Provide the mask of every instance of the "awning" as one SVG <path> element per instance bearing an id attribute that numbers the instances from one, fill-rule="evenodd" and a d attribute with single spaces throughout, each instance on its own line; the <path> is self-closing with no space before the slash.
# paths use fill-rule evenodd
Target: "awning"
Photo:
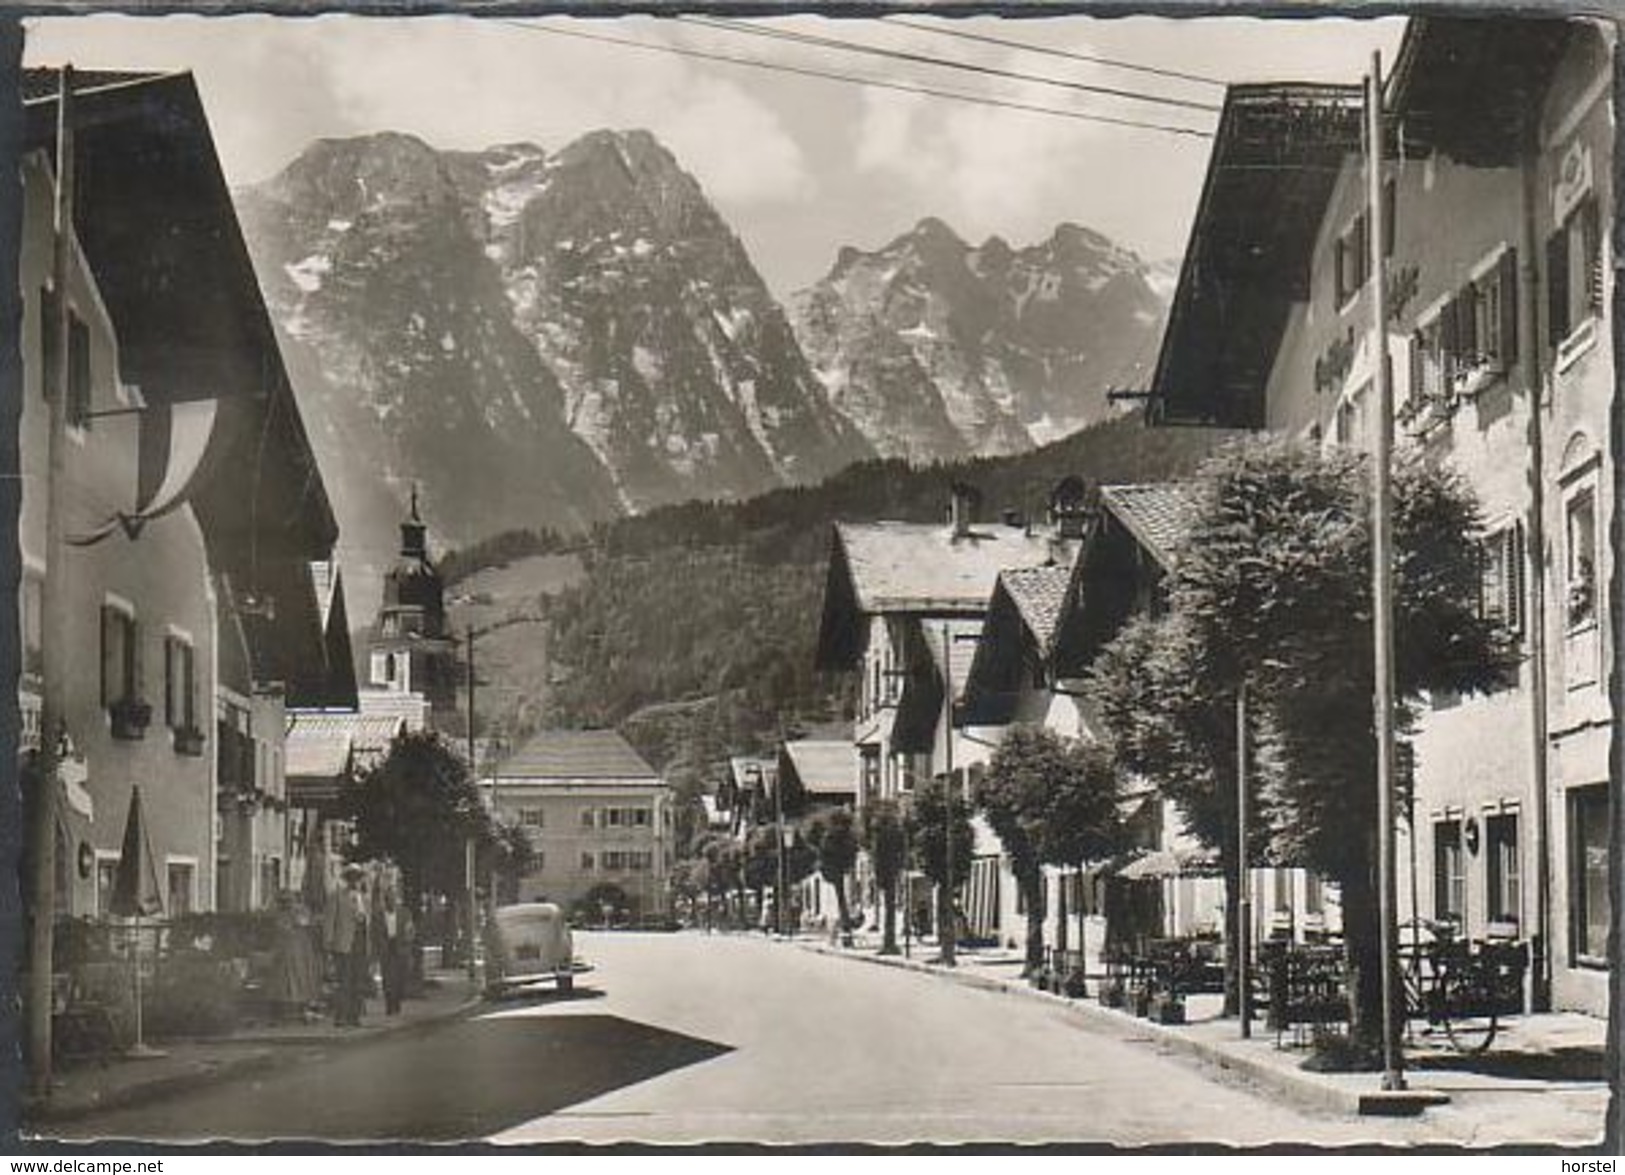
<path id="1" fill-rule="evenodd" d="M 1145 880 L 1190 877 L 1216 877 L 1221 875 L 1217 854 L 1211 849 L 1192 848 L 1188 849 L 1165 849 L 1150 851 L 1138 857 L 1118 871 L 1117 876 L 1127 880 Z"/>

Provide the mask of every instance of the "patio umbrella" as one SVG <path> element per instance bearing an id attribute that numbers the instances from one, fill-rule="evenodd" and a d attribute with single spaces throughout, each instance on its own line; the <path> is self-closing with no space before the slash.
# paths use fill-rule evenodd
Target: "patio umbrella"
<path id="1" fill-rule="evenodd" d="M 1150 850 L 1118 871 L 1118 876 L 1126 880 L 1137 880 L 1191 877 L 1215 877 L 1220 875 L 1217 856 L 1212 850 L 1192 848 Z"/>
<path id="2" fill-rule="evenodd" d="M 150 1057 L 163 1055 L 145 1044 L 143 1035 L 140 951 L 141 947 L 140 918 L 163 912 L 163 898 L 158 879 L 155 857 L 149 839 L 138 785 L 133 788 L 109 910 L 115 915 L 134 919 L 134 940 L 135 1042 L 128 1054 L 133 1057 Z"/>

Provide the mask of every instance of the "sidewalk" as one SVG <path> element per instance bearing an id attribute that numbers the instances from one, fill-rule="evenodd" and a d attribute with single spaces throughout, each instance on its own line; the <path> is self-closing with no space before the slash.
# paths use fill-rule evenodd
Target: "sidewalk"
<path id="1" fill-rule="evenodd" d="M 1300 1067 L 1310 1053 L 1285 1033 L 1280 1040 L 1258 1019 L 1251 1039 L 1241 1040 L 1236 1019 L 1220 1019 L 1221 996 L 1187 997 L 1187 1025 L 1161 1025 L 1097 1003 L 1092 979 L 1089 999 L 1071 999 L 1035 989 L 1021 978 L 1022 953 L 1008 950 L 960 950 L 953 970 L 925 961 L 936 955 L 936 944 L 915 942 L 911 958 L 875 954 L 878 943 L 861 938 L 853 948 L 834 947 L 824 939 L 797 938 L 793 944 L 814 952 L 934 975 L 965 986 L 1051 1004 L 1083 1026 L 1112 1031 L 1231 1073 L 1308 1109 L 1346 1115 L 1427 1116 L 1442 1138 L 1472 1145 L 1506 1145 L 1521 1142 L 1585 1147 L 1601 1139 L 1607 1096 L 1601 1065 L 1607 1027 L 1603 1021 L 1569 1012 L 1512 1017 L 1501 1025 L 1492 1049 L 1478 1058 L 1455 1053 L 1444 1040 L 1416 1037 L 1406 1044 L 1408 1096 L 1384 1094 L 1376 1073 L 1322 1073 Z"/>
<path id="2" fill-rule="evenodd" d="M 49 1123 L 83 1117 L 96 1112 L 164 1098 L 223 1080 L 273 1068 L 296 1060 L 318 1046 L 369 1040 L 438 1023 L 456 1016 L 478 1002 L 479 988 L 471 984 L 465 971 L 429 969 L 421 995 L 405 1000 L 398 1016 L 384 1017 L 381 998 L 370 999 L 361 1028 L 340 1029 L 325 1018 L 317 1022 L 254 1026 L 225 1037 L 155 1041 L 161 1055 L 142 1059 L 114 1058 L 103 1064 L 85 1060 L 56 1070 L 50 1098 L 25 1100 L 20 1117 L 24 1134 L 41 1134 Z"/>

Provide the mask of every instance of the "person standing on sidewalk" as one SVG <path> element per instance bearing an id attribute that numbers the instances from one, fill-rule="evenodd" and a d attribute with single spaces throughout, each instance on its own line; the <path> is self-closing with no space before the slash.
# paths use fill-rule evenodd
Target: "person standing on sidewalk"
<path id="1" fill-rule="evenodd" d="M 410 967 L 410 957 L 415 937 L 410 912 L 400 901 L 393 878 L 382 878 L 376 892 L 377 899 L 373 920 L 373 940 L 378 956 L 386 1016 L 399 1014 Z"/>
<path id="2" fill-rule="evenodd" d="M 325 945 L 333 961 L 338 987 L 333 1019 L 336 1026 L 359 1026 L 365 991 L 369 978 L 370 961 L 367 947 L 368 911 L 361 884 L 364 873 L 361 867 L 353 864 L 345 867 L 342 874 L 343 886 L 328 905 L 325 927 Z"/>

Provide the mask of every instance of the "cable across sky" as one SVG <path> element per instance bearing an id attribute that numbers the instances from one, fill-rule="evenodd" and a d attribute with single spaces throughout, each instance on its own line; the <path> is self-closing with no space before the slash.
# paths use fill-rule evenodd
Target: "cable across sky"
<path id="1" fill-rule="evenodd" d="M 917 52 L 734 20 L 691 16 L 679 16 L 673 19 L 688 25 L 928 66 L 1121 99 L 1163 105 L 1209 113 L 1218 113 L 1219 107 L 1209 102 L 1019 72 L 976 63 L 954 60 Z"/>
<path id="2" fill-rule="evenodd" d="M 887 80 L 689 47 L 643 41 L 551 25 L 544 25 L 509 19 L 493 18 L 493 22 L 540 34 L 721 63 L 890 91 L 915 94 L 982 106 L 1065 119 L 1204 139 L 1211 138 L 1213 132 L 1198 128 L 1088 112 Z"/>

